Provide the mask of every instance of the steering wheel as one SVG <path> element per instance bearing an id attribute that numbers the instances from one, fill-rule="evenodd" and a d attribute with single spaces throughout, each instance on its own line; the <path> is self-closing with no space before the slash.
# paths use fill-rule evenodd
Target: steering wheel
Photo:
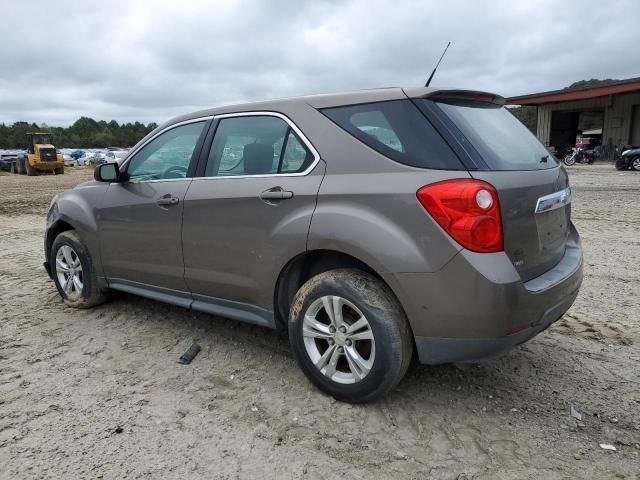
<path id="1" fill-rule="evenodd" d="M 162 177 L 163 178 L 180 178 L 186 176 L 187 168 L 183 166 L 175 165 L 170 167 L 169 167 L 163 172 Z"/>

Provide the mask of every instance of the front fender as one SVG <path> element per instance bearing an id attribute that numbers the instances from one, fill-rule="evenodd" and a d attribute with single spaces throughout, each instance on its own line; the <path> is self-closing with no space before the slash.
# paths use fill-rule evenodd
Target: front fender
<path id="1" fill-rule="evenodd" d="M 51 246 L 56 236 L 61 232 L 67 230 L 71 227 L 85 244 L 92 258 L 97 276 L 104 276 L 101 262 L 96 210 L 95 206 L 99 205 L 109 185 L 96 182 L 90 182 L 81 185 L 72 190 L 60 194 L 53 203 L 47 215 L 47 224 L 45 238 L 45 254 L 46 262 L 44 266 L 48 265 Z"/>

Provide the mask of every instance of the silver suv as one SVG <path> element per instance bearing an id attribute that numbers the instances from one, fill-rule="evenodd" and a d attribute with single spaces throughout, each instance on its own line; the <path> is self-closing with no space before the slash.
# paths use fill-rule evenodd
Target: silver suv
<path id="1" fill-rule="evenodd" d="M 389 391 L 401 380 L 414 354 L 423 365 L 478 360 L 499 354 L 533 337 L 561 317 L 574 301 L 582 280 L 582 254 L 579 237 L 570 220 L 571 191 L 565 169 L 505 108 L 502 97 L 478 91 L 391 88 L 305 97 L 211 109 L 176 118 L 156 129 L 132 149 L 120 167 L 113 162 L 96 167 L 94 179 L 54 198 L 48 214 L 45 243 L 46 267 L 66 304 L 82 308 L 103 303 L 112 289 L 271 328 L 288 327 L 292 351 L 311 382 L 338 400 L 368 403 Z"/>

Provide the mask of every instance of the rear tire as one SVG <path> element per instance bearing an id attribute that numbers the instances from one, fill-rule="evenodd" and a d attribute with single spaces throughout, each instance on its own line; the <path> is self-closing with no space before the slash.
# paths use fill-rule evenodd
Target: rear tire
<path id="1" fill-rule="evenodd" d="M 64 166 L 54 169 L 54 173 L 57 175 L 64 174 Z"/>
<path id="2" fill-rule="evenodd" d="M 297 292 L 290 310 L 288 327 L 291 346 L 298 363 L 309 380 L 322 391 L 341 401 L 356 403 L 365 403 L 375 401 L 393 389 L 404 376 L 412 358 L 413 339 L 404 311 L 391 290 L 377 277 L 356 269 L 338 269 L 322 273 L 311 278 Z"/>
<path id="3" fill-rule="evenodd" d="M 67 306 L 83 309 L 92 307 L 105 302 L 108 298 L 108 289 L 99 288 L 97 278 L 91 257 L 86 246 L 74 231 L 64 231 L 57 236 L 53 243 L 49 257 L 53 279 L 60 295 Z"/>
<path id="4" fill-rule="evenodd" d="M 17 161 L 13 161 L 15 162 L 12 162 L 10 167 L 10 171 L 12 174 L 16 174 L 18 173 L 17 166 Z"/>

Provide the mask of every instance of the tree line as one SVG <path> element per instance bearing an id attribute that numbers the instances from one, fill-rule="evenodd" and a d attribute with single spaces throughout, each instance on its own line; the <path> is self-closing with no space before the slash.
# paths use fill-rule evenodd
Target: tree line
<path id="1" fill-rule="evenodd" d="M 53 127 L 20 121 L 10 125 L 0 124 L 0 148 L 7 149 L 21 149 L 26 147 L 27 139 L 26 133 L 37 131 L 51 134 L 53 144 L 59 148 L 104 148 L 109 146 L 130 147 L 134 145 L 147 134 L 157 127 L 156 123 L 143 124 L 139 122 L 120 124 L 114 120 L 107 122 L 103 120 L 99 121 L 83 116 L 68 127 Z"/>
<path id="2" fill-rule="evenodd" d="M 509 112 L 511 113 L 521 122 L 535 135 L 537 126 L 537 108 L 534 106 L 517 106 L 515 107 L 510 107 Z"/>

